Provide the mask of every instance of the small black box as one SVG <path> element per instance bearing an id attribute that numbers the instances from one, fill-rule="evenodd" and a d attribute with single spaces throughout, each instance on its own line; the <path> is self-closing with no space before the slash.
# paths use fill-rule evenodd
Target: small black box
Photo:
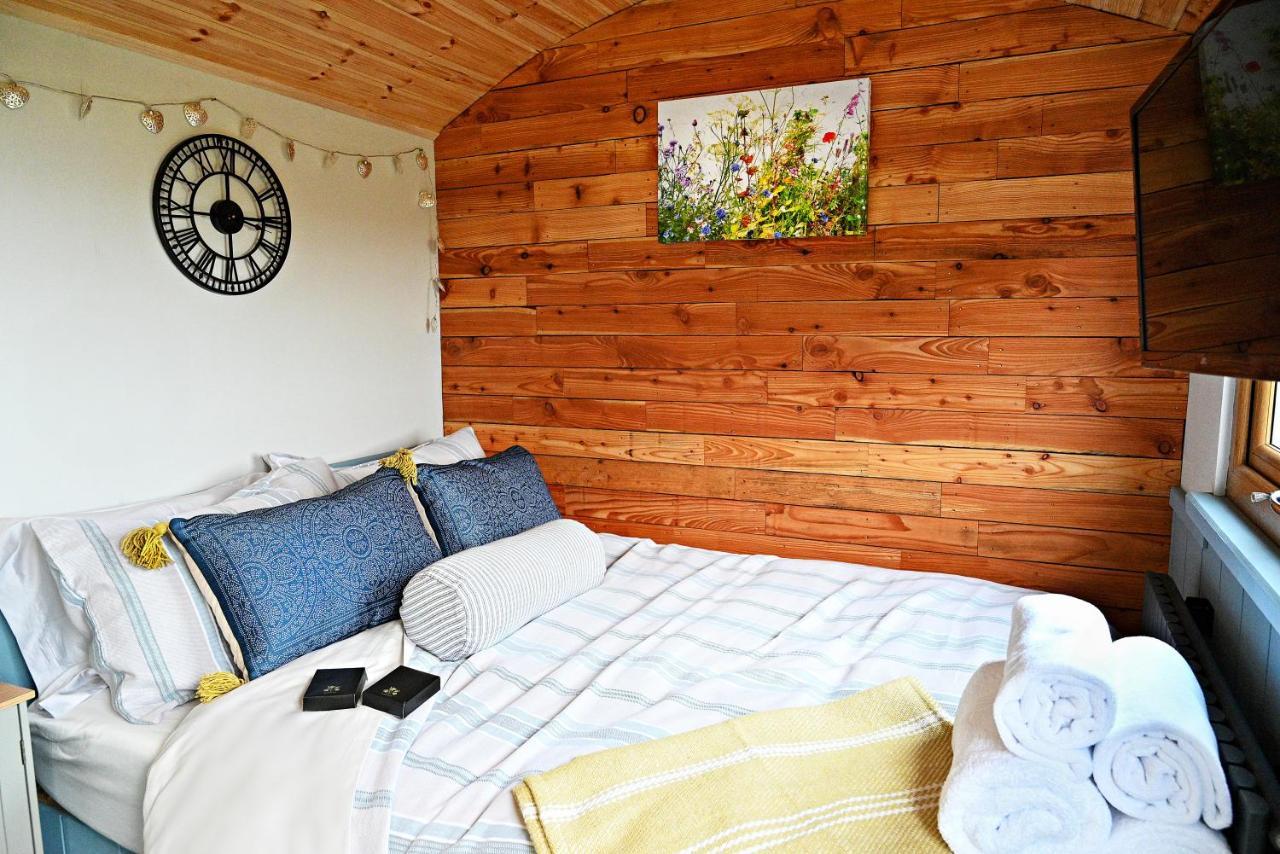
<path id="1" fill-rule="evenodd" d="M 303 711 L 327 711 L 354 708 L 358 705 L 361 692 L 365 687 L 367 679 L 365 668 L 340 668 L 338 669 L 317 669 L 311 682 L 304 694 L 302 705 Z"/>
<path id="2" fill-rule="evenodd" d="M 401 665 L 366 690 L 363 695 L 363 704 L 401 718 L 408 716 L 439 690 L 440 681 L 438 676 L 426 673 Z"/>

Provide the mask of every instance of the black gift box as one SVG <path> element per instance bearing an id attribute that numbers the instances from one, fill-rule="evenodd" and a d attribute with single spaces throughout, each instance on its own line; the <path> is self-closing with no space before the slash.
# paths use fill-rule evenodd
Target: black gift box
<path id="1" fill-rule="evenodd" d="M 363 695 L 363 704 L 401 718 L 409 715 L 439 690 L 440 681 L 438 676 L 426 673 L 401 665 L 366 690 Z"/>
<path id="2" fill-rule="evenodd" d="M 303 697 L 302 705 L 303 711 L 327 711 L 354 708 L 358 705 L 361 692 L 365 687 L 367 679 L 365 668 L 340 668 L 338 669 L 317 669 L 314 676 Z"/>

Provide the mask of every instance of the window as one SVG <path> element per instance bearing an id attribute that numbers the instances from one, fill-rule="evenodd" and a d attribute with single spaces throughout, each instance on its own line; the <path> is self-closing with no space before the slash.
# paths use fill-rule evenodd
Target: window
<path id="1" fill-rule="evenodd" d="M 1244 463 L 1274 484 L 1280 481 L 1280 412 L 1276 404 L 1276 382 L 1255 382 L 1251 384 L 1252 398 L 1249 408 L 1249 420 L 1244 459 Z"/>
<path id="2" fill-rule="evenodd" d="M 1256 523 L 1273 533 L 1280 529 L 1280 512 L 1266 503 L 1256 503 L 1250 500 L 1256 492 L 1270 493 L 1280 488 L 1280 408 L 1276 382 L 1253 381 L 1240 383 L 1237 405 L 1237 419 L 1232 461 L 1228 482 L 1228 494 Z"/>

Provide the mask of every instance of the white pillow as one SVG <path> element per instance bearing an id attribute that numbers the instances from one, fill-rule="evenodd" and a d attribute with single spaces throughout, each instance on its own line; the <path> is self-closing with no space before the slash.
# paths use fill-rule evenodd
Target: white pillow
<path id="1" fill-rule="evenodd" d="M 504 638 L 532 620 L 601 583 L 605 573 L 605 551 L 600 537 L 578 521 L 558 519 L 511 536 L 451 554 L 423 569 L 408 582 L 402 595 L 400 614 L 405 633 L 415 644 L 443 661 L 466 658 Z"/>
<path id="2" fill-rule="evenodd" d="M 222 637 L 176 546 L 166 538 L 165 548 L 174 562 L 158 569 L 146 570 L 133 565 L 121 552 L 120 541 L 129 531 L 174 517 L 169 513 L 101 518 L 47 519 L 32 522 L 36 534 L 51 559 L 65 596 L 83 601 L 83 613 L 91 630 L 94 668 L 109 685 L 115 710 L 131 723 L 155 723 L 169 710 L 190 700 L 200 678 L 208 673 L 233 669 Z M 231 514 L 329 494 L 337 488 L 328 465 L 318 458 L 294 463 L 264 475 L 215 505 L 183 511 L 181 515 Z"/>
<path id="3" fill-rule="evenodd" d="M 411 449 L 415 460 L 418 464 L 444 465 L 471 459 L 485 458 L 485 452 L 479 443 L 473 428 L 468 426 L 444 437 L 425 442 Z M 337 467 L 332 470 L 339 487 L 344 487 L 373 473 L 380 466 L 376 460 L 351 466 Z M 263 459 L 271 470 L 302 458 L 296 455 L 276 453 L 264 455 Z"/>
<path id="4" fill-rule="evenodd" d="M 0 519 L 0 610 L 12 631 L 39 693 L 35 705 L 54 718 L 65 713 L 87 698 L 106 687 L 94 670 L 90 646 L 91 633 L 80 603 L 60 588 L 55 572 L 31 525 L 40 517 Z M 160 517 L 177 516 L 222 500 L 262 476 L 261 472 L 248 474 L 193 493 L 73 514 L 75 518 L 90 518 L 102 524 L 114 518 Z"/>

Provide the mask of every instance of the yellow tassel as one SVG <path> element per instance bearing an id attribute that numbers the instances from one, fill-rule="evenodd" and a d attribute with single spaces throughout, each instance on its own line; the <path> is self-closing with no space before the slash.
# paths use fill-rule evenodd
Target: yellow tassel
<path id="1" fill-rule="evenodd" d="M 134 565 L 144 569 L 155 570 L 171 564 L 173 560 L 164 546 L 163 539 L 169 532 L 168 522 L 160 522 L 152 526 L 134 529 L 125 535 L 120 542 L 121 551 Z"/>
<path id="2" fill-rule="evenodd" d="M 404 479 L 407 485 L 418 485 L 418 469 L 411 450 L 406 448 L 402 448 L 392 455 L 379 461 L 382 467 L 396 469 Z"/>
<path id="3" fill-rule="evenodd" d="M 202 703 L 207 703 L 245 684 L 243 680 L 232 673 L 223 671 L 207 674 L 201 677 L 198 683 L 195 694 L 197 699 Z"/>

